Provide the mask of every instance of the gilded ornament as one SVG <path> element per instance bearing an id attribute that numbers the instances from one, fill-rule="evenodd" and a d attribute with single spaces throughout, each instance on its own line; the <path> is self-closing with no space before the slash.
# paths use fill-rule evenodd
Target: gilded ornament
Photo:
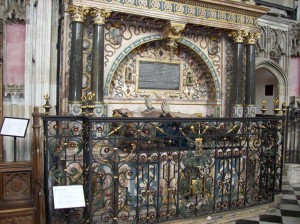
<path id="1" fill-rule="evenodd" d="M 261 34 L 259 33 L 253 33 L 249 32 L 248 36 L 246 38 L 246 43 L 249 44 L 256 44 L 256 41 L 260 38 Z"/>
<path id="2" fill-rule="evenodd" d="M 71 5 L 70 7 L 69 5 L 68 11 L 72 19 L 72 21 L 77 22 L 84 22 L 85 20 L 85 16 L 88 15 L 89 10 L 88 9 L 81 6 Z"/>
<path id="3" fill-rule="evenodd" d="M 92 10 L 91 8 L 90 14 L 93 18 L 93 20 L 94 24 L 98 24 L 102 25 L 105 24 L 105 20 L 110 16 L 112 11 L 103 9 L 93 8 Z"/>
<path id="4" fill-rule="evenodd" d="M 244 42 L 244 38 L 248 35 L 248 32 L 244 30 L 237 30 L 239 31 L 234 31 L 228 34 L 229 37 L 233 37 L 231 38 L 233 39 L 235 43 L 242 43 Z"/>

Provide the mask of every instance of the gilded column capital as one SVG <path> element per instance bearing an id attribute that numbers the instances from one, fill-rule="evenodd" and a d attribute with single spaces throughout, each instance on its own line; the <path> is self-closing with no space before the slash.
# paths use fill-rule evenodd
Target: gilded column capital
<path id="1" fill-rule="evenodd" d="M 256 44 L 257 40 L 260 38 L 261 34 L 262 33 L 253 33 L 249 32 L 245 39 L 246 39 L 246 44 Z"/>
<path id="2" fill-rule="evenodd" d="M 244 38 L 248 35 L 248 32 L 244 30 L 240 30 L 236 31 L 233 31 L 227 35 L 232 38 L 235 43 L 242 43 L 244 42 Z"/>
<path id="3" fill-rule="evenodd" d="M 70 16 L 71 16 L 72 21 L 77 22 L 84 22 L 85 20 L 85 16 L 88 14 L 89 10 L 88 8 L 85 8 L 81 6 L 72 5 L 68 7 L 68 11 Z"/>
<path id="4" fill-rule="evenodd" d="M 93 18 L 93 20 L 94 24 L 98 24 L 101 25 L 105 24 L 105 22 L 106 18 L 107 18 L 111 15 L 112 11 L 103 9 L 93 8 L 90 10 L 90 14 Z"/>

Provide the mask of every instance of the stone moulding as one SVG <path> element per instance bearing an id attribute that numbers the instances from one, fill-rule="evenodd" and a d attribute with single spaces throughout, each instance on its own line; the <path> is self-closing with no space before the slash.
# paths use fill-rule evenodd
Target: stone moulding
<path id="1" fill-rule="evenodd" d="M 229 29 L 248 30 L 253 32 L 259 30 L 258 19 L 261 15 L 265 14 L 269 9 L 259 6 L 242 3 L 217 1 L 213 2 L 207 0 L 195 1 L 186 1 L 178 0 L 174 1 L 160 0 L 139 0 L 135 1 L 131 0 L 73 0 L 69 4 L 93 8 L 103 8 L 117 12 L 120 12 L 132 14 L 152 17 L 156 18 L 182 22 L 221 28 Z"/>

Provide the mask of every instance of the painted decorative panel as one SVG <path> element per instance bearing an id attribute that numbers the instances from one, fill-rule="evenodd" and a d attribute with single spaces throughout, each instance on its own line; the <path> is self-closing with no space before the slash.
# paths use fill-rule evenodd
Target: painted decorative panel
<path id="1" fill-rule="evenodd" d="M 112 98 L 140 98 L 142 99 L 146 96 L 155 99 L 177 99 L 200 100 L 208 100 L 216 98 L 216 89 L 214 80 L 210 71 L 207 65 L 202 58 L 193 51 L 182 44 L 178 44 L 178 47 L 173 51 L 169 49 L 166 41 L 159 40 L 145 43 L 134 49 L 128 54 L 124 58 L 120 63 L 115 72 L 111 81 L 109 95 Z M 176 62 L 182 65 L 183 70 L 181 79 L 182 85 L 182 90 L 164 91 L 161 92 L 156 90 L 150 91 L 137 88 L 137 81 L 139 76 L 138 69 L 138 63 L 140 60 L 149 61 L 158 61 L 168 63 L 174 63 Z M 132 70 L 132 76 L 130 81 L 126 75 L 127 70 Z"/>

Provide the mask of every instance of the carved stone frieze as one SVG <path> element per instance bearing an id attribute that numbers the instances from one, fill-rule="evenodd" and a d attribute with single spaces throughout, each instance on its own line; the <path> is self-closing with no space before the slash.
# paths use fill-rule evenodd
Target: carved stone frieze
<path id="1" fill-rule="evenodd" d="M 4 102 L 7 103 L 20 103 L 24 102 L 24 85 L 12 84 L 5 84 L 4 87 Z"/>
<path id="2" fill-rule="evenodd" d="M 149 0 L 137 1 L 129 0 L 119 1 L 103 0 L 101 1 L 97 0 L 91 1 L 73 0 L 71 4 L 80 5 L 87 7 L 92 7 L 107 8 L 107 9 L 123 13 L 139 15 L 147 15 L 154 18 L 160 19 L 165 18 L 172 19 L 172 17 L 176 18 L 182 22 L 187 23 L 191 21 L 191 18 L 197 22 L 197 24 L 215 27 L 233 29 L 235 27 L 242 30 L 247 28 L 257 30 L 258 26 L 257 20 L 261 15 L 266 13 L 268 9 L 264 7 L 257 6 L 253 4 L 246 4 L 244 3 L 236 4 L 229 1 L 195 1 L 191 0 L 189 1 L 179 0 L 173 1 L 163 0 L 159 0 L 147 1 Z"/>

